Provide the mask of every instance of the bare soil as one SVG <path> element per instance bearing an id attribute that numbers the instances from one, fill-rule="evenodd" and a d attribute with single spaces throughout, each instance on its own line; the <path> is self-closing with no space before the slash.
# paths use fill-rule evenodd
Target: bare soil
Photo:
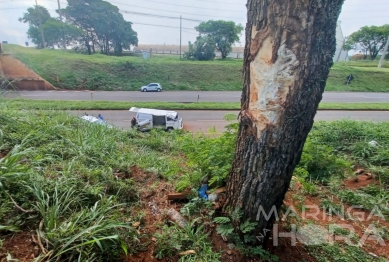
<path id="1" fill-rule="evenodd" d="M 16 59 L 10 55 L 2 55 L 0 58 L 0 69 L 4 75 L 8 80 L 13 81 L 12 85 L 19 90 L 55 90 L 55 87 L 48 82 L 26 66 L 20 61 Z"/>
<path id="2" fill-rule="evenodd" d="M 7 257 L 8 253 L 10 254 L 13 259 L 17 259 L 23 262 L 27 262 L 31 261 L 39 255 L 40 251 L 38 245 L 34 241 L 32 233 L 26 232 L 20 232 L 6 238 L 3 245 L 0 249 L 0 262 L 4 262 L 7 261 Z M 2 238 L 1 236 L 0 234 L 0 238 Z"/>
<path id="3" fill-rule="evenodd" d="M 127 179 L 132 178 L 138 186 L 140 197 L 140 204 L 137 211 L 146 213 L 144 218 L 135 225 L 139 233 L 149 235 L 147 249 L 132 256 L 123 257 L 123 261 L 133 262 L 178 261 L 179 256 L 159 260 L 154 257 L 155 243 L 153 236 L 161 225 L 168 223 L 168 218 L 164 215 L 166 211 L 171 208 L 178 210 L 186 203 L 167 201 L 167 194 L 176 192 L 171 184 L 154 174 L 143 171 L 136 166 L 132 166 L 129 171 L 114 173 L 120 179 Z M 322 210 L 317 214 L 315 209 L 306 209 L 304 215 L 298 207 L 303 205 L 320 206 L 322 198 L 320 195 L 312 196 L 305 196 L 302 202 L 296 201 L 295 194 L 302 196 L 300 183 L 295 183 L 293 187 L 289 190 L 284 201 L 285 207 L 293 207 L 302 220 L 302 224 L 313 224 L 326 228 L 333 224 L 352 227 L 356 235 L 360 238 L 366 233 L 370 224 L 374 223 L 389 228 L 389 223 L 380 217 L 373 216 L 368 220 L 357 219 L 361 217 L 367 218 L 371 214 L 367 210 L 354 210 L 350 212 L 353 217 L 330 215 Z M 4 239 L 3 246 L 0 250 L 0 262 L 6 261 L 7 252 L 21 261 L 31 261 L 39 255 L 40 251 L 32 233 L 28 232 L 21 232 L 13 235 L 0 236 L 0 239 Z M 312 262 L 317 261 L 308 252 L 301 243 L 297 242 L 297 246 L 292 246 L 289 238 L 278 238 L 278 246 L 272 246 L 272 235 L 266 249 L 279 257 L 279 261 L 303 261 Z M 215 232 L 214 228 L 208 228 L 214 251 L 222 254 L 221 261 L 248 261 L 262 261 L 258 258 L 244 256 L 237 250 L 228 248 L 229 243 L 225 241 Z M 375 254 L 380 257 L 389 258 L 389 245 L 381 246 L 372 240 L 367 240 L 362 247 L 365 252 Z M 357 189 L 376 182 L 367 175 L 360 175 L 356 179 L 346 180 L 340 186 L 344 188 Z M 278 221 L 279 232 L 288 232 L 288 221 Z M 334 203 L 340 203 L 337 198 L 333 195 Z M 344 205 L 346 211 L 350 206 Z M 388 239 L 383 240 L 388 244 Z"/>
<path id="4" fill-rule="evenodd" d="M 331 226 L 337 225 L 351 231 L 357 236 L 359 241 L 365 235 L 374 234 L 368 226 L 375 225 L 373 226 L 379 225 L 382 227 L 389 228 L 389 223 L 382 217 L 374 215 L 368 210 L 354 208 L 347 204 L 341 202 L 333 195 L 327 192 L 332 197 L 334 204 L 341 204 L 344 208 L 344 213 L 330 215 L 320 207 L 320 213 L 317 213 L 317 209 L 313 208 L 312 209 L 308 208 L 304 209 L 304 213 L 300 210 L 298 206 L 314 206 L 321 207 L 322 196 L 305 196 L 302 203 L 292 199 L 294 194 L 301 195 L 300 190 L 300 186 L 297 182 L 294 187 L 289 190 L 285 198 L 284 203 L 285 207 L 293 207 L 303 222 L 300 226 L 307 224 L 312 224 L 320 226 L 327 229 Z M 379 245 L 376 240 L 372 238 L 368 238 L 361 248 L 366 252 L 375 254 L 375 255 L 389 259 L 389 240 L 384 238 L 383 236 L 384 246 Z M 376 181 L 370 177 L 365 175 L 358 175 L 357 178 L 348 179 L 343 182 L 344 183 L 341 187 L 353 190 L 359 189 L 371 184 L 376 183 Z M 286 225 L 286 222 L 281 222 L 281 225 Z M 321 188 L 325 193 L 327 189 Z M 280 256 L 280 261 L 288 261 L 286 260 L 282 260 Z"/>

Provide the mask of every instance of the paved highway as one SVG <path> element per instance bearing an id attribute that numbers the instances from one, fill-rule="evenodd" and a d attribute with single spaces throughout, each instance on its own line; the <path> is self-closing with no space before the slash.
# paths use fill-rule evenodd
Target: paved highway
<path id="1" fill-rule="evenodd" d="M 209 127 L 215 126 L 217 131 L 218 132 L 222 132 L 225 126 L 228 122 L 223 120 L 223 116 L 228 113 L 233 113 L 238 114 L 238 111 L 199 111 L 181 110 L 177 113 L 183 118 L 185 129 L 196 132 L 201 131 L 207 133 Z M 328 121 L 342 119 L 364 120 L 377 122 L 380 121 L 389 121 L 389 112 L 383 111 L 318 111 L 315 120 L 317 121 L 322 120 L 326 120 Z M 110 111 L 91 111 L 86 111 L 88 114 L 97 116 L 99 113 L 103 115 L 106 121 L 111 124 L 120 128 L 127 129 L 131 127 L 130 120 L 135 114 L 126 110 Z M 72 113 L 79 116 L 83 115 L 85 111 L 70 111 Z"/>
<path id="2" fill-rule="evenodd" d="M 7 96 L 18 96 L 30 99 L 55 100 L 92 100 L 119 101 L 142 102 L 154 102 L 152 101 L 171 102 L 240 102 L 241 91 L 176 91 L 150 92 L 145 93 L 138 91 L 22 91 L 17 94 L 10 94 Z M 389 93 L 368 93 L 346 92 L 325 92 L 323 96 L 323 102 L 389 102 Z"/>

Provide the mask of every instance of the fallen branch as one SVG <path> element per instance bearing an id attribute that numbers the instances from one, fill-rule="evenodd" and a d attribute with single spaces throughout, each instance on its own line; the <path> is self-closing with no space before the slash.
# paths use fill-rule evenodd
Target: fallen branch
<path id="1" fill-rule="evenodd" d="M 197 253 L 193 250 L 189 250 L 184 252 L 179 253 L 180 256 L 188 255 L 192 254 L 196 254 Z"/>
<path id="2" fill-rule="evenodd" d="M 186 200 L 189 194 L 190 196 L 191 192 L 192 191 L 184 191 L 186 192 L 178 193 L 174 193 L 168 194 L 167 199 L 170 200 Z M 222 188 L 218 188 L 213 191 L 214 190 L 209 190 L 208 189 L 207 194 L 215 193 L 213 194 L 218 194 L 222 193 L 226 191 L 226 187 L 220 187 Z"/>
<path id="3" fill-rule="evenodd" d="M 183 200 L 187 199 L 187 197 L 190 193 L 190 192 L 188 193 L 174 193 L 168 194 L 167 199 L 170 200 Z"/>
<path id="4" fill-rule="evenodd" d="M 42 220 L 39 225 L 39 229 L 37 231 L 37 238 L 38 238 L 37 242 L 39 246 L 42 251 L 42 253 L 46 255 L 47 253 L 47 252 L 42 243 L 41 240 L 40 234 L 43 223 L 43 220 Z M 34 240 L 34 237 L 33 238 Z"/>
<path id="5" fill-rule="evenodd" d="M 19 206 L 16 202 L 12 197 L 12 196 L 8 194 L 5 190 L 2 191 L 9 197 L 11 201 L 14 205 L 16 208 L 25 213 L 31 213 L 35 211 L 33 210 L 26 210 Z"/>

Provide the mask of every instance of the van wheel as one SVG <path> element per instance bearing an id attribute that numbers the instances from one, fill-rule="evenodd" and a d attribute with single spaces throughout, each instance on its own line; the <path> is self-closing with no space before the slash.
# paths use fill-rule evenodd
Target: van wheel
<path id="1" fill-rule="evenodd" d="M 141 91 L 146 92 L 147 92 L 147 89 L 145 88 Z"/>
<path id="2" fill-rule="evenodd" d="M 166 130 L 166 132 L 170 132 L 174 130 L 172 127 L 168 127 Z"/>
<path id="3" fill-rule="evenodd" d="M 159 88 L 158 87 L 157 92 L 161 92 L 161 89 Z"/>

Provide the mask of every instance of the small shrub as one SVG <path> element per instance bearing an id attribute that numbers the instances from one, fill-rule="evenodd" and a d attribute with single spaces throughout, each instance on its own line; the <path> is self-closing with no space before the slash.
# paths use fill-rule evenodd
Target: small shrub
<path id="1" fill-rule="evenodd" d="M 301 159 L 297 167 L 298 174 L 306 176 L 302 178 L 314 180 L 327 183 L 331 177 L 344 177 L 346 173 L 351 171 L 351 164 L 345 159 L 335 155 L 335 151 L 332 147 L 320 144 L 318 142 L 311 139 L 307 139 L 304 148 Z"/>
<path id="2" fill-rule="evenodd" d="M 181 252 L 189 250 L 195 250 L 197 253 L 186 255 L 179 261 L 210 261 L 215 262 L 220 260 L 220 254 L 212 251 L 212 247 L 208 239 L 208 235 L 204 231 L 203 226 L 195 227 L 194 224 L 189 224 L 184 230 L 176 226 L 170 226 L 165 225 L 161 228 L 159 232 L 155 234 L 155 238 L 157 239 L 156 244 L 155 252 L 154 254 L 156 258 L 161 259 L 165 257 L 172 257 L 176 255 Z"/>
<path id="3" fill-rule="evenodd" d="M 230 217 L 216 217 L 213 221 L 218 225 L 216 229 L 217 233 L 224 237 L 225 237 L 235 244 L 236 248 L 241 251 L 243 255 L 250 256 L 258 256 L 262 259 L 266 261 L 278 261 L 278 257 L 270 253 L 262 248 L 262 246 L 255 246 L 258 239 L 254 236 L 254 231 L 257 225 L 257 222 L 251 222 L 248 220 L 241 222 L 242 214 L 240 210 L 236 209 L 231 213 Z"/>

